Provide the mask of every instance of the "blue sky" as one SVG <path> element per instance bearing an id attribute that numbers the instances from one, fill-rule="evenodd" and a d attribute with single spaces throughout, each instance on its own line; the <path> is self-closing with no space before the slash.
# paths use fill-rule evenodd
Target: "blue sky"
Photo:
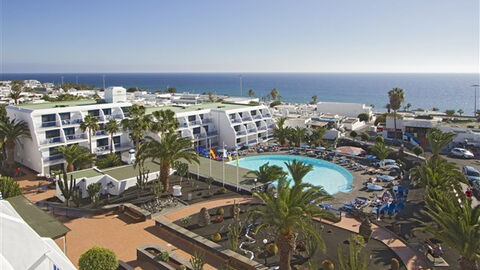
<path id="1" fill-rule="evenodd" d="M 210 0 L 186 0 L 178 1 L 156 0 L 135 1 L 123 0 L 82 1 L 48 0 L 39 1 L 1 0 L 1 72 L 248 72 L 479 72 L 479 0 L 473 0 L 360 0 L 309 0 L 301 1 L 267 0 L 216 1 Z"/>

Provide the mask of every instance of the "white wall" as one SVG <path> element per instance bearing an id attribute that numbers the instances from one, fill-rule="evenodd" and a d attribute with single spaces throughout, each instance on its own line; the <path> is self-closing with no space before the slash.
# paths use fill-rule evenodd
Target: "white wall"
<path id="1" fill-rule="evenodd" d="M 373 113 L 370 106 L 365 106 L 365 104 L 355 103 L 350 103 L 330 102 L 317 102 L 317 112 L 320 113 L 338 114 L 338 115 L 350 117 L 356 117 L 362 113 L 366 113 L 371 116 Z"/>

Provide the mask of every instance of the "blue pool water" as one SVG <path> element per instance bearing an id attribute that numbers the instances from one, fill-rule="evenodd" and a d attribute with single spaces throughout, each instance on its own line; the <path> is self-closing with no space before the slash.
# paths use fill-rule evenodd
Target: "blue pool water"
<path id="1" fill-rule="evenodd" d="M 351 190 L 351 186 L 353 182 L 353 176 L 349 171 L 342 167 L 326 161 L 302 156 L 284 155 L 262 155 L 260 156 L 247 157 L 239 159 L 239 166 L 251 170 L 257 170 L 262 165 L 269 162 L 269 165 L 276 165 L 282 167 L 284 171 L 288 172 L 285 162 L 293 161 L 295 159 L 313 165 L 313 170 L 304 177 L 303 181 L 317 186 L 321 186 L 330 194 L 335 194 L 339 192 L 347 192 Z M 227 164 L 236 166 L 236 161 L 232 161 Z"/>

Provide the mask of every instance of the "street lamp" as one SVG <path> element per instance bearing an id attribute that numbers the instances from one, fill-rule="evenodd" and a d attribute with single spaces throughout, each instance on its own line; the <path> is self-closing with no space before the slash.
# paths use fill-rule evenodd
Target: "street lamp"
<path id="1" fill-rule="evenodd" d="M 474 115 L 476 118 L 477 114 L 477 95 L 478 89 L 480 86 L 479 84 L 472 84 L 474 85 L 470 86 L 474 88 Z"/>
<path id="2" fill-rule="evenodd" d="M 254 181 L 254 190 L 256 190 L 257 180 L 257 178 L 255 178 Z"/>
<path id="3" fill-rule="evenodd" d="M 265 262 L 265 267 L 267 264 L 267 257 L 268 253 L 267 248 L 268 239 L 263 239 L 264 249 L 265 258 L 264 256 Z"/>

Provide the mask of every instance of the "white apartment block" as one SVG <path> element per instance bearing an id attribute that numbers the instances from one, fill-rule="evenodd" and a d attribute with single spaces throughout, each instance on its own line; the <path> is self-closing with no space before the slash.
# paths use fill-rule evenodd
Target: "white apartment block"
<path id="1" fill-rule="evenodd" d="M 354 103 L 330 102 L 329 102 L 317 102 L 317 111 L 320 115 L 321 113 L 336 114 L 348 117 L 358 117 L 359 114 L 365 113 L 372 117 L 373 113 L 372 107 L 364 105 L 366 104 Z"/>
<path id="2" fill-rule="evenodd" d="M 110 136 L 103 128 L 111 117 L 119 122 L 128 117 L 128 108 L 133 104 L 125 101 L 121 94 L 117 96 L 119 89 L 107 88 L 105 98 L 111 102 L 97 104 L 94 100 L 85 100 L 62 102 L 50 102 L 23 104 L 12 106 L 7 106 L 7 115 L 12 119 L 25 121 L 29 126 L 31 133 L 31 139 L 22 139 L 15 149 L 15 157 L 16 161 L 43 175 L 47 174 L 64 166 L 64 159 L 58 152 L 57 147 L 64 145 L 77 144 L 89 148 L 88 134 L 80 129 L 80 124 L 84 119 L 86 115 L 93 115 L 98 119 L 100 128 L 92 136 L 92 149 L 95 154 L 102 155 L 109 153 L 111 148 L 113 152 L 123 152 L 132 149 L 134 145 L 127 131 L 121 130 L 114 134 L 112 145 L 110 141 Z M 273 135 L 274 122 L 268 107 L 263 105 L 253 106 L 240 104 L 220 103 L 204 103 L 195 105 L 146 107 L 146 113 L 151 115 L 154 111 L 170 109 L 175 112 L 180 126 L 177 131 L 184 137 L 191 138 L 197 146 L 219 146 L 223 144 L 230 146 L 241 146 L 263 142 Z"/>

